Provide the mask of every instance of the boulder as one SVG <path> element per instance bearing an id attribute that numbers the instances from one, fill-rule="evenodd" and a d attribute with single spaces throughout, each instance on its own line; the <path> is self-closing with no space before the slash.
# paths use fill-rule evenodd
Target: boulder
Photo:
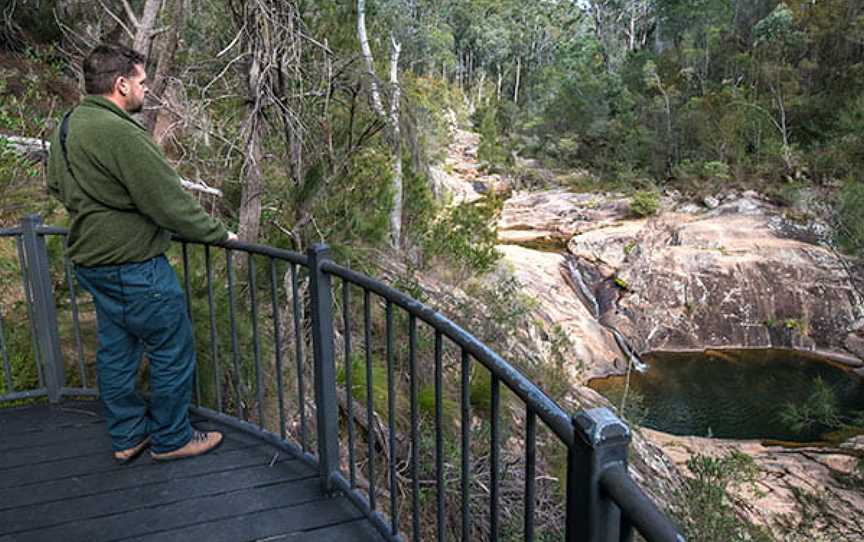
<path id="1" fill-rule="evenodd" d="M 473 183 L 466 182 L 458 175 L 448 173 L 445 169 L 439 166 L 431 166 L 429 169 L 429 175 L 433 190 L 437 197 L 444 199 L 449 199 L 454 203 L 471 203 L 476 201 L 483 197 L 475 188 Z"/>
<path id="2" fill-rule="evenodd" d="M 629 200 L 620 196 L 607 197 L 590 194 L 576 194 L 561 189 L 536 192 L 518 192 L 506 201 L 497 225 L 499 242 L 503 244 L 516 244 L 531 247 L 563 248 L 573 235 L 610 225 L 626 217 L 629 213 Z"/>
<path id="3" fill-rule="evenodd" d="M 844 343 L 845 348 L 851 353 L 864 360 L 864 336 L 855 333 L 848 334 Z"/>
<path id="4" fill-rule="evenodd" d="M 712 209 L 716 209 L 720 205 L 720 201 L 716 198 L 712 196 L 708 196 L 703 199 L 703 203 L 707 208 Z"/>

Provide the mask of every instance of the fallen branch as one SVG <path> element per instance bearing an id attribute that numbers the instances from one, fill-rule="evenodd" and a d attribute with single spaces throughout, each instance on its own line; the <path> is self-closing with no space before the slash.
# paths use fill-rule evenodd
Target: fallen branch
<path id="1" fill-rule="evenodd" d="M 46 162 L 50 149 L 50 142 L 41 139 L 16 136 L 11 136 L 1 135 L 0 140 L 5 140 L 13 152 L 23 155 L 26 159 L 37 162 Z M 186 190 L 201 192 L 219 197 L 223 197 L 222 191 L 216 188 L 211 187 L 201 180 L 193 181 L 180 177 L 180 183 Z"/>

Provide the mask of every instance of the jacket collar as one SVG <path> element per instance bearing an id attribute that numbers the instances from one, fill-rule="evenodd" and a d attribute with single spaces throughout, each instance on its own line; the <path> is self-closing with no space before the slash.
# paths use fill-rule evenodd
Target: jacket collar
<path id="1" fill-rule="evenodd" d="M 82 100 L 81 105 L 87 107 L 94 107 L 108 110 L 129 122 L 142 129 L 146 129 L 141 124 L 115 104 L 106 98 L 100 95 L 88 95 Z"/>

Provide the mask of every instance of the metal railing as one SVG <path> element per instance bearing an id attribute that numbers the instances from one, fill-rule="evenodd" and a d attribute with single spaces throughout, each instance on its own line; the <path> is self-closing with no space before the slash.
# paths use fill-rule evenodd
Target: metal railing
<path id="1" fill-rule="evenodd" d="M 318 469 L 324 492 L 346 495 L 388 540 L 511 539 L 535 540 L 540 534 L 572 541 L 627 541 L 636 530 L 648 541 L 683 541 L 683 537 L 626 472 L 630 429 L 607 409 L 594 409 L 571 416 L 507 361 L 446 317 L 398 290 L 333 262 L 326 246 L 315 246 L 304 255 L 271 247 L 234 242 L 210 246 L 179 239 L 173 258 L 181 265 L 188 310 L 195 326 L 198 357 L 194 400 L 197 413 L 255 434 Z M 67 230 L 44 226 L 38 216 L 27 216 L 17 228 L 0 230 L 0 238 L 15 238 L 25 308 L 0 307 L 0 403 L 42 396 L 55 403 L 67 396 L 96 395 L 85 353 L 94 334 L 91 313 L 80 309 L 71 265 L 64 253 L 51 261 L 45 238 L 57 236 L 64 250 Z M 17 337 L 18 349 L 30 350 L 36 372 L 22 390 L 11 362 L 7 336 L 12 318 L 21 329 L 21 317 L 29 321 L 31 341 Z M 563 525 L 536 524 L 540 496 L 562 502 Z M 546 472 L 555 470 L 555 445 L 563 451 L 558 482 Z M 55 290 L 66 290 L 68 302 L 55 299 Z M 224 262 L 213 260 L 214 249 L 224 253 Z M 543 440 L 537 431 L 545 427 L 552 434 Z M 237 253 L 247 256 L 239 265 L 235 260 Z M 245 271 L 245 280 L 237 279 L 237 270 Z M 514 493 L 514 479 L 523 487 Z"/>

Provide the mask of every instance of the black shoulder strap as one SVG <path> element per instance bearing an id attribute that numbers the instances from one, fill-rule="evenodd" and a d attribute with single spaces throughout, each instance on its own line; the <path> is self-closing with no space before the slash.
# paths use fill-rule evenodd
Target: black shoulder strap
<path id="1" fill-rule="evenodd" d="M 68 134 L 69 117 L 71 117 L 72 109 L 64 114 L 60 127 L 59 138 L 64 160 L 64 161 L 71 176 L 75 178 L 68 160 L 67 146 L 66 142 Z"/>
<path id="2" fill-rule="evenodd" d="M 107 208 L 117 211 L 124 211 L 124 210 L 107 204 L 99 199 L 92 196 L 79 182 L 72 169 L 68 157 L 67 142 L 69 127 L 69 119 L 73 111 L 73 109 L 64 114 L 61 123 L 59 133 L 60 144 L 67 170 L 69 174 L 75 182 L 80 190 L 91 200 Z"/>

